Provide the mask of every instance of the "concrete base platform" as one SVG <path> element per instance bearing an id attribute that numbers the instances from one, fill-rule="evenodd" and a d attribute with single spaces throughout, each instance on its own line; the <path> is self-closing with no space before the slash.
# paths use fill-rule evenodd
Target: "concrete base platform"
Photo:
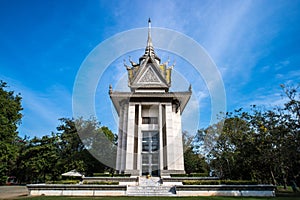
<path id="1" fill-rule="evenodd" d="M 275 186 L 271 185 L 182 185 L 180 186 L 176 186 L 176 194 L 179 196 L 234 196 L 263 197 L 275 197 Z"/>
<path id="2" fill-rule="evenodd" d="M 49 196 L 126 196 L 126 194 L 127 186 L 115 185 L 73 185 L 53 184 L 31 184 L 27 186 L 29 193 L 29 195 L 34 196 L 42 196 L 40 195 Z"/>
<path id="3" fill-rule="evenodd" d="M 182 181 L 181 178 L 169 179 L 161 179 L 157 177 L 145 178 L 147 177 L 129 178 L 85 178 L 85 181 L 89 182 L 88 186 L 84 184 L 73 185 L 51 184 L 35 184 L 27 185 L 29 195 L 36 196 L 42 195 L 49 196 L 246 196 L 269 197 L 275 197 L 275 186 L 271 185 L 182 185 Z M 120 185 L 90 185 L 94 182 L 98 182 L 100 181 L 118 181 Z"/>

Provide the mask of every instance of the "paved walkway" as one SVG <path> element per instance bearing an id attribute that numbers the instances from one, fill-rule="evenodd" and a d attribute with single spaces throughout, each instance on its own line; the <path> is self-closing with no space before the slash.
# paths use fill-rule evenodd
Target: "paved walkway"
<path id="1" fill-rule="evenodd" d="M 1 200 L 6 199 L 14 199 L 21 196 L 25 196 L 28 195 L 28 191 L 26 186 L 0 186 L 0 198 Z"/>

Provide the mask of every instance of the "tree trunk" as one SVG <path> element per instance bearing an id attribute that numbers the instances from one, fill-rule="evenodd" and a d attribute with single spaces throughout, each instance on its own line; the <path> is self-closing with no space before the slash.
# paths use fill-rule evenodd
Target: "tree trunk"
<path id="1" fill-rule="evenodd" d="M 283 179 L 284 187 L 285 191 L 287 188 L 287 176 L 286 171 L 283 175 Z"/>
<path id="2" fill-rule="evenodd" d="M 272 179 L 273 185 L 275 185 L 276 187 L 277 183 L 277 182 L 274 176 L 274 174 L 271 168 L 270 171 Z"/>

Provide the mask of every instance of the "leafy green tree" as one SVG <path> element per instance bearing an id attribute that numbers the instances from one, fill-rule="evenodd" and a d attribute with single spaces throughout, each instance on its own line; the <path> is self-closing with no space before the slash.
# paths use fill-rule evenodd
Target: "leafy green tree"
<path id="1" fill-rule="evenodd" d="M 197 136 L 198 150 L 206 155 L 211 167 L 219 177 L 226 179 L 251 179 L 263 183 L 281 184 L 286 186 L 292 182 L 297 182 L 299 185 L 300 167 L 300 152 L 299 148 L 300 144 L 300 95 L 295 87 L 288 87 L 282 86 L 287 97 L 287 101 L 283 107 L 275 107 L 271 109 L 264 109 L 253 106 L 249 112 L 244 112 L 240 109 L 233 112 L 235 113 L 227 113 L 220 122 L 211 126 L 206 129 L 199 130 Z"/>
<path id="2" fill-rule="evenodd" d="M 76 122 L 77 126 L 82 128 L 78 132 L 83 143 L 90 154 L 98 161 L 97 168 L 92 171 L 97 172 L 109 171 L 112 173 L 114 172 L 116 157 L 116 144 L 117 138 L 108 127 L 104 126 L 100 126 L 100 125 L 95 119 L 87 120 L 78 119 Z"/>
<path id="3" fill-rule="evenodd" d="M 60 119 L 61 124 L 57 127 L 58 133 L 54 133 L 41 137 L 35 137 L 30 140 L 27 136 L 23 139 L 19 138 L 17 143 L 18 151 L 18 157 L 16 161 L 14 172 L 22 183 L 37 183 L 58 180 L 62 178 L 61 174 L 74 169 L 89 176 L 96 172 L 102 172 L 111 168 L 109 168 L 98 160 L 90 153 L 93 148 L 98 149 L 99 152 L 106 155 L 110 155 L 111 151 L 108 150 L 116 140 L 115 136 L 107 127 L 101 126 L 95 119 L 89 120 L 78 119 L 76 120 L 65 118 Z M 112 142 L 107 145 L 100 140 L 105 138 Z"/>
<path id="4" fill-rule="evenodd" d="M 78 171 L 83 172 L 87 175 L 91 175 L 95 172 L 103 172 L 106 170 L 112 171 L 111 166 L 114 166 L 116 152 L 115 147 L 116 136 L 105 126 L 100 127 L 100 123 L 94 119 L 86 120 L 80 118 L 75 120 L 71 119 L 61 119 L 62 125 L 58 127 L 60 134 L 61 141 L 60 142 L 60 151 L 61 157 L 60 161 L 61 169 L 65 169 L 65 172 L 74 169 Z M 107 162 L 101 163 L 104 158 Z"/>
<path id="5" fill-rule="evenodd" d="M 74 169 L 81 172 L 85 171 L 86 166 L 85 165 L 82 161 L 81 157 L 83 156 L 79 155 L 84 151 L 85 147 L 80 138 L 77 131 L 77 128 L 74 120 L 65 118 L 60 119 L 60 120 L 62 124 L 56 128 L 59 132 L 58 134 L 60 138 L 59 147 L 59 151 L 60 159 L 58 164 L 63 173 Z"/>
<path id="6" fill-rule="evenodd" d="M 7 91 L 7 85 L 4 81 L 0 81 L 0 184 L 3 184 L 5 181 L 7 176 L 11 175 L 11 171 L 13 170 L 17 156 L 16 140 L 18 139 L 18 135 L 17 128 L 21 121 L 22 116 L 21 112 L 22 108 L 21 103 L 21 95 L 15 95 L 13 91 Z"/>
<path id="7" fill-rule="evenodd" d="M 203 156 L 194 152 L 192 147 L 188 147 L 184 153 L 184 162 L 185 170 L 187 174 L 196 173 L 207 173 L 208 175 L 208 166 Z"/>
<path id="8" fill-rule="evenodd" d="M 50 136 L 44 136 L 41 138 L 36 137 L 26 142 L 25 146 L 20 150 L 22 150 L 19 155 L 19 159 L 18 170 L 17 174 L 21 182 L 34 183 L 45 182 L 48 180 L 54 180 L 58 175 L 56 172 L 56 164 L 59 159 L 58 148 L 58 140 L 57 135 L 53 134 Z"/>
<path id="9" fill-rule="evenodd" d="M 225 117 L 218 124 L 210 126 L 207 130 L 198 131 L 198 141 L 202 141 L 203 146 L 209 145 L 209 150 L 211 151 L 207 152 L 207 157 L 210 163 L 210 166 L 214 171 L 216 175 L 222 178 L 229 179 L 246 179 L 246 177 L 249 177 L 249 171 L 246 163 L 248 162 L 248 153 L 249 147 L 245 148 L 246 143 L 243 142 L 247 140 L 248 135 L 244 133 L 249 132 L 249 124 L 244 119 L 240 118 L 246 114 L 239 109 L 234 112 L 236 113 L 226 113 Z M 240 159 L 242 156 L 244 165 L 241 164 Z M 245 171 L 247 173 L 242 173 Z"/>
<path id="10" fill-rule="evenodd" d="M 288 100 L 285 104 L 283 110 L 281 114 L 283 119 L 282 122 L 282 126 L 289 128 L 285 135 L 282 145 L 282 149 L 281 153 L 284 158 L 282 166 L 284 166 L 283 173 L 285 174 L 285 178 L 291 181 L 295 181 L 299 186 L 300 182 L 300 125 L 300 94 L 299 90 L 300 84 L 297 86 L 289 86 L 281 85 L 282 88 Z"/>
<path id="11" fill-rule="evenodd" d="M 196 173 L 208 173 L 208 166 L 206 162 L 204 157 L 200 154 L 195 151 L 194 139 L 195 138 L 187 133 L 189 132 L 183 132 L 183 138 L 184 158 L 184 162 L 185 170 L 187 174 Z"/>

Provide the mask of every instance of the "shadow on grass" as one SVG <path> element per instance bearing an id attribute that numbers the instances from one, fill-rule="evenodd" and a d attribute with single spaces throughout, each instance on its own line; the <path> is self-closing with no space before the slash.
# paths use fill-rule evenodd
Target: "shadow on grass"
<path id="1" fill-rule="evenodd" d="M 277 195 L 279 196 L 273 197 L 222 197 L 218 196 L 200 197 L 59 197 L 49 196 L 29 197 L 22 197 L 17 199 L 26 200 L 24 199 L 33 200 L 299 200 L 300 198 L 298 197 L 300 197 L 299 193 L 297 194 L 287 193 L 289 194 L 283 193 L 281 193 Z"/>
<path id="2" fill-rule="evenodd" d="M 281 192 L 276 192 L 276 197 L 294 197 L 298 199 L 300 199 L 300 192 L 289 192 L 279 191 Z"/>

